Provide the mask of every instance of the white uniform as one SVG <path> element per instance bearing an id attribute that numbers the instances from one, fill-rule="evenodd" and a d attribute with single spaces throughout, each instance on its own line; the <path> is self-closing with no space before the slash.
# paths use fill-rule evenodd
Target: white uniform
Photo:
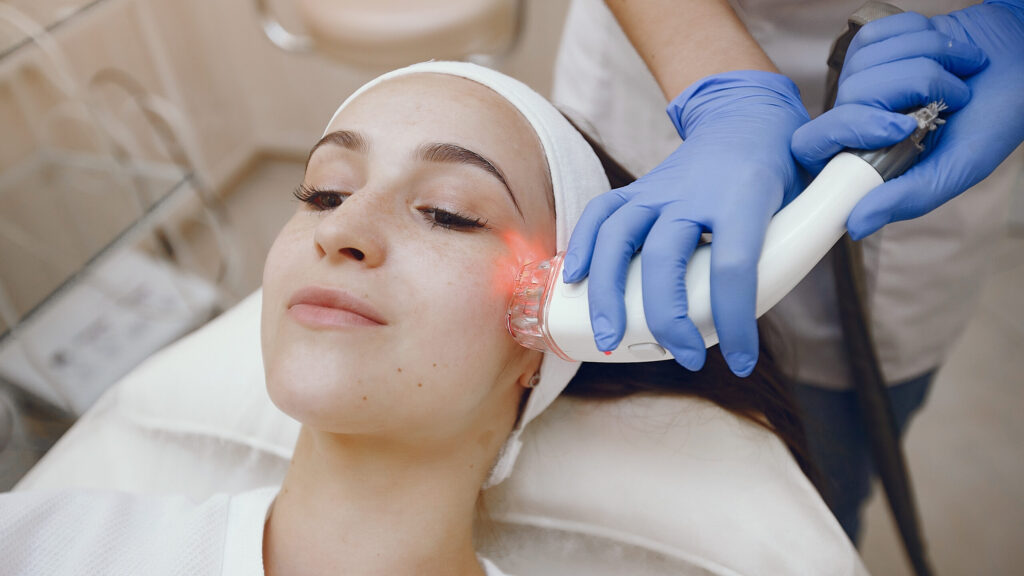
<path id="1" fill-rule="evenodd" d="M 989 252 L 1004 231 L 1009 194 L 1017 169 L 1008 161 L 986 181 L 921 218 L 890 224 L 863 242 L 872 327 L 886 381 L 896 384 L 939 366 L 969 319 L 990 266 Z M 612 155 L 638 176 L 648 172 L 681 143 L 664 110 L 667 103 L 655 81 L 605 5 L 599 0 L 575 0 L 571 6 L 556 66 L 553 99 L 560 107 L 583 117 Z M 806 106 L 813 116 L 822 110 L 827 57 L 833 40 L 845 28 L 847 19 L 864 1 L 734 0 L 734 7 L 751 32 L 779 68 L 799 85 Z M 783 370 L 794 380 L 832 388 L 850 387 L 834 292 L 831 265 L 826 259 L 768 314 L 787 346 L 782 357 Z M 902 8 L 932 15 L 957 10 L 972 2 L 922 0 L 914 2 L 892 1 Z"/>
<path id="2" fill-rule="evenodd" d="M 236 495 L 218 494 L 198 504 L 183 496 L 156 496 L 111 492 L 24 492 L 0 494 L 0 576 L 106 575 L 145 576 L 263 576 L 262 546 L 264 524 L 280 487 L 267 487 Z M 507 576 L 486 559 L 479 558 L 487 576 Z"/>

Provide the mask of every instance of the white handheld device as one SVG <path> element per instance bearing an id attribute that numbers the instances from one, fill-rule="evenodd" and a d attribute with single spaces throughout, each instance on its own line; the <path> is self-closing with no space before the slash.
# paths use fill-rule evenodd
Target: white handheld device
<path id="1" fill-rule="evenodd" d="M 872 189 L 906 171 L 924 149 L 922 140 L 943 121 L 937 115 L 946 107 L 941 103 L 933 103 L 910 114 L 918 120 L 918 129 L 904 141 L 879 151 L 844 151 L 832 159 L 812 183 L 788 205 L 774 216 L 768 226 L 758 268 L 756 314 L 759 318 L 797 285 L 844 234 L 846 222 L 855 205 Z M 508 329 L 518 342 L 527 348 L 552 352 L 565 360 L 593 362 L 639 362 L 671 359 L 670 353 L 659 345 L 648 329 L 643 307 L 641 281 L 641 260 L 637 254 L 629 264 L 625 289 L 626 327 L 622 341 L 614 351 L 602 352 L 596 347 L 590 321 L 587 278 L 575 284 L 565 284 L 562 278 L 562 253 L 551 259 L 528 264 L 519 272 L 508 311 Z M 710 244 L 697 248 L 688 264 L 685 280 L 690 316 L 709 348 L 718 342 L 710 305 L 710 248 Z"/>

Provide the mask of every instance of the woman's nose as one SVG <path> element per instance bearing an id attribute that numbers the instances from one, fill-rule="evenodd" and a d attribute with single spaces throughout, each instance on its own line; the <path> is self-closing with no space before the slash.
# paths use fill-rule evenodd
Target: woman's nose
<path id="1" fill-rule="evenodd" d="M 375 206 L 369 195 L 360 194 L 350 196 L 340 205 L 322 218 L 315 229 L 314 238 L 317 247 L 325 258 L 356 261 L 371 267 L 379 266 L 384 260 L 386 255 L 386 244 L 381 234 L 380 207 Z"/>

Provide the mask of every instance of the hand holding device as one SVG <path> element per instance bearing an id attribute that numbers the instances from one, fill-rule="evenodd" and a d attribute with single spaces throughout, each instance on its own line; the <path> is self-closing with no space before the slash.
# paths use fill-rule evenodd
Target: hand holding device
<path id="1" fill-rule="evenodd" d="M 731 370 L 743 377 L 751 372 L 757 360 L 758 342 L 755 313 L 757 265 L 769 220 L 781 206 L 796 195 L 803 184 L 788 148 L 794 130 L 809 119 L 794 83 L 782 75 L 761 71 L 739 71 L 709 76 L 691 86 L 670 104 L 667 111 L 684 142 L 661 164 L 629 186 L 611 191 L 589 203 L 574 231 L 564 261 L 564 281 L 579 282 L 589 274 L 589 315 L 598 350 L 611 351 L 619 345 L 626 329 L 626 311 L 623 300 L 629 263 L 641 245 L 643 308 L 651 335 L 682 365 L 692 370 L 700 369 L 705 359 L 705 342 L 690 317 L 685 278 L 688 265 L 703 231 L 713 233 L 710 267 L 711 305 L 722 350 Z"/>
<path id="2" fill-rule="evenodd" d="M 899 14 L 866 24 L 858 33 L 847 52 L 835 108 L 798 129 L 792 137 L 793 157 L 814 173 L 842 148 L 866 149 L 900 139 L 914 129 L 899 112 L 941 98 L 954 113 L 949 115 L 940 140 L 926 157 L 902 176 L 873 189 L 854 209 L 846 225 L 854 240 L 870 235 L 889 222 L 919 217 L 966 190 L 990 174 L 1024 139 L 1024 111 L 1021 106 L 1024 82 L 1024 3 L 1020 0 L 990 0 L 984 4 L 929 19 L 914 13 Z"/>
<path id="3" fill-rule="evenodd" d="M 763 314 L 799 283 L 845 232 L 845 223 L 852 209 L 866 194 L 885 180 L 897 177 L 913 164 L 924 149 L 924 139 L 943 122 L 939 115 L 944 109 L 938 102 L 907 115 L 916 127 L 909 137 L 891 146 L 875 151 L 842 152 L 829 162 L 814 181 L 795 199 L 773 217 L 764 236 L 764 247 L 758 262 L 755 317 Z M 516 341 L 529 348 L 552 352 L 566 360 L 597 362 L 636 362 L 668 359 L 673 355 L 656 341 L 645 315 L 648 299 L 642 282 L 647 282 L 647 266 L 660 264 L 643 259 L 644 252 L 630 260 L 624 284 L 625 328 L 621 345 L 610 351 L 601 352 L 596 346 L 590 320 L 592 313 L 587 292 L 596 288 L 586 279 L 574 284 L 566 283 L 562 276 L 563 255 L 526 265 L 517 278 L 508 310 L 508 327 Z M 713 243 L 696 249 L 689 261 L 683 282 L 688 300 L 688 318 L 708 346 L 718 342 L 717 322 L 712 322 L 712 267 L 714 248 Z"/>

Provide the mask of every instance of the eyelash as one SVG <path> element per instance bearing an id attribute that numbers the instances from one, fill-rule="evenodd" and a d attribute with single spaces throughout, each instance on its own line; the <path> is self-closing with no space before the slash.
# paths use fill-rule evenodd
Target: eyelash
<path id="1" fill-rule="evenodd" d="M 436 208 L 428 208 L 419 210 L 430 220 L 433 228 L 440 227 L 451 230 L 463 230 L 486 229 L 486 220 L 465 215 Z"/>
<path id="2" fill-rule="evenodd" d="M 325 211 L 338 207 L 344 201 L 343 194 L 309 187 L 304 184 L 300 184 L 293 192 L 293 196 L 298 200 L 308 205 L 313 209 L 319 211 Z M 325 199 L 337 200 L 337 204 L 330 206 L 322 205 Z"/>
<path id="3" fill-rule="evenodd" d="M 487 221 L 481 218 L 477 218 L 459 213 L 432 207 L 419 210 L 429 221 L 433 228 L 440 227 L 450 230 L 458 230 L 471 231 L 477 229 L 486 229 Z M 294 197 L 317 211 L 326 211 L 336 208 L 342 204 L 347 194 L 323 190 L 300 184 L 293 192 Z M 323 204 L 327 198 L 338 203 L 328 206 Z"/>

